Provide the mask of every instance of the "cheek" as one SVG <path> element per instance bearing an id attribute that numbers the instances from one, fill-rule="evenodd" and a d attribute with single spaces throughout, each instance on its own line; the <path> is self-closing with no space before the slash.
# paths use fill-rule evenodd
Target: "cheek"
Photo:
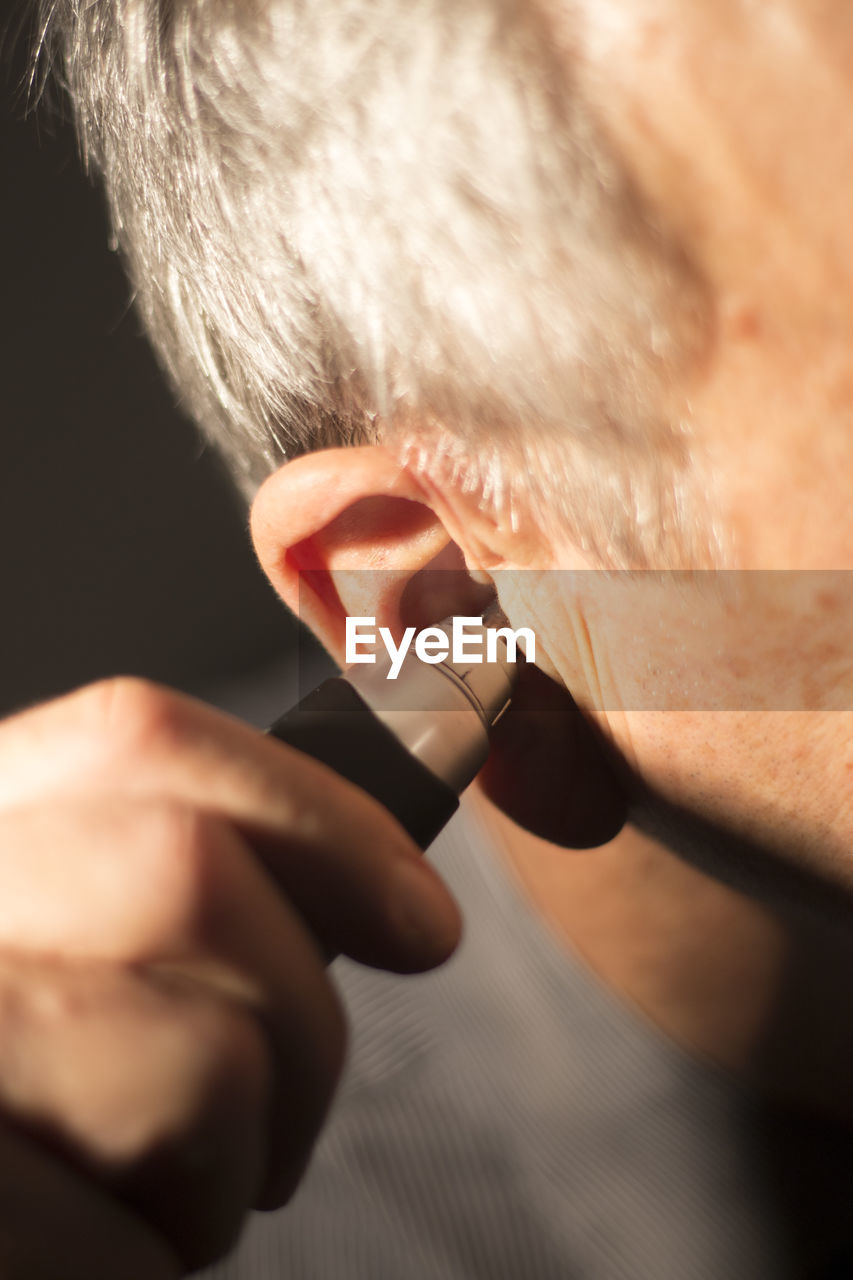
<path id="1" fill-rule="evenodd" d="M 643 764 L 643 789 L 638 805 L 640 825 L 662 821 L 667 841 L 691 860 L 697 858 L 710 869 L 756 893 L 806 877 L 802 885 L 829 883 L 844 890 L 845 899 L 853 904 L 853 877 L 849 853 L 853 839 L 853 755 L 853 717 L 848 713 L 792 712 L 719 712 L 715 713 L 636 713 L 629 717 L 633 748 Z"/>
<path id="2" fill-rule="evenodd" d="M 527 602 L 531 615 L 538 617 L 537 636 L 560 678 L 583 708 L 606 720 L 632 712 L 800 712 L 853 710 L 853 650 L 846 640 L 853 632 L 853 574 L 842 571 L 742 571 L 539 574 L 534 599 Z"/>
<path id="3" fill-rule="evenodd" d="M 843 638 L 853 633 L 853 592 L 846 590 L 846 574 L 749 573 L 698 576 L 701 586 L 681 575 L 539 575 L 538 633 L 565 686 L 614 748 L 629 777 L 629 790 L 651 794 L 716 827 L 723 845 L 731 837 L 743 838 L 789 859 L 799 849 L 814 848 L 816 864 L 823 866 L 841 857 L 853 839 L 853 656 Z M 547 608 L 541 605 L 547 582 Z"/>

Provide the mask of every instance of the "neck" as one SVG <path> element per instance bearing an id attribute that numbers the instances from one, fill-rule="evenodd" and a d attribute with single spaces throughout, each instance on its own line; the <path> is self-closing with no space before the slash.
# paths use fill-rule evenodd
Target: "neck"
<path id="1" fill-rule="evenodd" d="M 509 864 L 524 892 L 562 943 L 582 958 L 610 987 L 689 1052 L 741 1077 L 746 1083 L 780 1101 L 821 1109 L 832 1095 L 834 1113 L 853 1123 L 853 1092 L 847 1069 L 853 1049 L 853 1020 L 847 1017 L 853 949 L 825 936 L 813 924 L 794 930 L 765 906 L 714 881 L 629 825 L 607 845 L 583 852 L 561 849 L 523 831 L 478 793 L 472 803 L 493 842 Z"/>

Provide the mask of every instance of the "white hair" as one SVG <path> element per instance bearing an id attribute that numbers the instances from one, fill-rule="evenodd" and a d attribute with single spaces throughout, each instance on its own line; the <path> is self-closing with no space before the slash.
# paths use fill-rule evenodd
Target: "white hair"
<path id="1" fill-rule="evenodd" d="M 670 552 L 673 533 L 688 540 L 684 495 L 690 490 L 685 433 L 663 412 L 670 384 L 700 353 L 709 334 L 703 283 L 678 248 L 654 225 L 574 87 L 537 9 L 522 0 L 52 0 L 44 22 L 72 97 L 86 161 L 103 174 L 115 231 L 151 339 L 184 404 L 224 452 L 246 493 L 290 453 L 343 441 L 398 440 L 419 467 L 452 464 L 462 483 L 482 489 L 485 499 L 556 520 L 607 564 L 651 562 Z"/>

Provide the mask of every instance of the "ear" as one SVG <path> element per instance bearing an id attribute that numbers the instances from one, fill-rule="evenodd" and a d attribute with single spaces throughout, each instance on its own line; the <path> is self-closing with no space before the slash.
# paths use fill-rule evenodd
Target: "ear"
<path id="1" fill-rule="evenodd" d="M 265 482 L 254 500 L 251 517 L 252 537 L 260 563 L 277 592 L 340 662 L 343 653 L 346 616 L 371 616 L 398 636 L 404 624 L 423 626 L 455 612 L 474 612 L 486 603 L 491 593 L 476 585 L 465 572 L 462 556 L 436 511 L 437 506 L 395 455 L 378 445 L 320 451 L 289 462 Z"/>
<path id="2" fill-rule="evenodd" d="M 501 567 L 507 563 L 495 549 L 504 531 L 481 512 L 474 497 L 461 496 L 449 480 L 446 485 L 410 471 L 397 456 L 379 445 L 321 451 L 288 463 L 266 481 L 256 496 L 251 516 L 252 536 L 261 564 L 279 595 L 310 627 L 340 663 L 343 656 L 346 616 L 373 616 L 397 636 L 405 625 L 425 626 L 452 614 L 475 614 L 483 609 L 494 592 L 474 582 L 466 570 L 460 544 L 471 567 Z M 486 777 L 487 788 L 500 807 L 529 829 L 559 843 L 582 845 L 609 838 L 624 821 L 624 801 L 594 746 L 580 744 L 578 711 L 565 692 L 532 667 L 498 727 L 502 746 Z M 567 796 L 564 774 L 568 761 L 577 784 Z"/>

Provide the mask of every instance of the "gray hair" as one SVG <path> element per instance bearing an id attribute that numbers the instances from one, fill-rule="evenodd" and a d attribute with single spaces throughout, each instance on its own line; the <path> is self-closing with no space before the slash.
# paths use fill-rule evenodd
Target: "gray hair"
<path id="1" fill-rule="evenodd" d="M 696 559 L 690 513 L 695 514 L 685 432 L 663 409 L 673 382 L 700 355 L 708 336 L 708 308 L 703 283 L 675 244 L 654 225 L 573 85 L 540 13 L 526 0 L 155 0 L 51 0 L 43 27 L 71 93 L 86 161 L 103 175 L 115 230 L 150 337 L 185 406 L 222 450 L 247 494 L 288 454 L 340 442 L 395 440 L 419 468 L 451 465 L 460 484 L 480 490 L 486 502 L 559 524 L 604 562 L 616 565 L 672 559 L 673 538 Z"/>

